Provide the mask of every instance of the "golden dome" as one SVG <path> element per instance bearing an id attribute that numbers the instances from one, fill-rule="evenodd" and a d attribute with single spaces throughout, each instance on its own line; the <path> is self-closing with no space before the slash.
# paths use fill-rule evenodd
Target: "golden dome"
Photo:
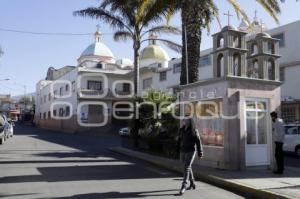
<path id="1" fill-rule="evenodd" d="M 165 50 L 161 47 L 155 44 L 150 44 L 150 45 L 143 49 L 141 55 L 140 59 L 142 60 L 149 59 L 154 59 L 158 60 L 167 61 L 170 59 L 168 55 Z"/>

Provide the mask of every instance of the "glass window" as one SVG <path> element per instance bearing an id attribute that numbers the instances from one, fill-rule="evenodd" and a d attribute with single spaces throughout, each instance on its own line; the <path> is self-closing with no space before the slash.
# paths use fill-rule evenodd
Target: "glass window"
<path id="1" fill-rule="evenodd" d="M 75 92 L 75 81 L 72 81 L 72 92 Z"/>
<path id="2" fill-rule="evenodd" d="M 258 144 L 267 144 L 267 130 L 268 128 L 267 123 L 268 125 L 267 121 L 268 117 L 267 113 L 263 112 L 258 112 L 258 125 L 257 123 L 258 129 Z"/>
<path id="3" fill-rule="evenodd" d="M 159 73 L 159 77 L 160 81 L 164 81 L 167 80 L 167 73 L 168 72 L 164 71 Z"/>
<path id="4" fill-rule="evenodd" d="M 288 135 L 296 135 L 300 134 L 299 131 L 299 127 L 297 126 L 286 126 L 285 129 L 285 134 Z"/>
<path id="5" fill-rule="evenodd" d="M 284 121 L 284 122 L 288 123 L 295 122 L 296 120 L 296 111 L 295 107 L 286 107 L 282 108 L 282 118 Z"/>
<path id="6" fill-rule="evenodd" d="M 102 82 L 100 81 L 88 81 L 88 89 L 91 90 L 102 90 Z"/>
<path id="7" fill-rule="evenodd" d="M 48 101 L 51 101 L 51 93 L 49 93 L 48 96 Z"/>
<path id="8" fill-rule="evenodd" d="M 68 83 L 65 87 L 65 91 L 68 92 L 69 90 L 69 85 Z"/>
<path id="9" fill-rule="evenodd" d="M 70 107 L 68 105 L 66 108 L 66 116 L 69 116 L 70 114 Z"/>
<path id="10" fill-rule="evenodd" d="M 130 84 L 128 83 L 123 83 L 123 92 L 130 92 Z"/>
<path id="11" fill-rule="evenodd" d="M 61 87 L 60 90 L 60 96 L 64 95 L 63 94 L 63 87 Z"/>
<path id="12" fill-rule="evenodd" d="M 206 56 L 201 57 L 199 61 L 200 63 L 199 62 L 200 67 L 210 66 L 211 64 L 211 59 L 210 55 L 206 55 Z"/>
<path id="13" fill-rule="evenodd" d="M 180 73 L 181 71 L 181 63 L 177 63 L 173 65 L 173 73 Z"/>
<path id="14" fill-rule="evenodd" d="M 146 78 L 148 79 L 144 79 L 143 82 L 143 89 L 151 88 L 152 84 L 152 78 Z"/>
<path id="15" fill-rule="evenodd" d="M 282 34 L 277 34 L 272 36 L 272 37 L 280 40 L 279 43 L 279 47 L 284 47 L 285 45 L 285 37 L 284 33 L 280 33 Z"/>
<path id="16" fill-rule="evenodd" d="M 255 120 L 256 116 L 256 112 L 252 111 L 248 111 L 246 115 L 247 115 L 246 123 L 247 127 L 247 144 L 256 144 L 256 118 Z"/>

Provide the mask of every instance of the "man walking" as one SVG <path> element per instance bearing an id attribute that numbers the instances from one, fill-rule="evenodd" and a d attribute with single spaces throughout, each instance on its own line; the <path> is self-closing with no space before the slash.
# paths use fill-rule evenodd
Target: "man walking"
<path id="1" fill-rule="evenodd" d="M 272 112 L 270 115 L 272 119 L 272 132 L 273 140 L 275 144 L 275 157 L 277 164 L 277 170 L 272 173 L 279 174 L 283 174 L 284 170 L 284 162 L 283 147 L 285 134 L 284 129 L 283 123 L 282 119 L 278 118 L 278 116 L 276 112 Z"/>

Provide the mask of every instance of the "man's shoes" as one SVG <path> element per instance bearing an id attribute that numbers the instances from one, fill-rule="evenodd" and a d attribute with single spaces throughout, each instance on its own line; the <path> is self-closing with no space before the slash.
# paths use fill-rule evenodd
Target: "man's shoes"
<path id="1" fill-rule="evenodd" d="M 182 185 L 181 189 L 180 190 L 179 195 L 183 195 L 185 193 L 186 189 L 186 185 Z"/>
<path id="2" fill-rule="evenodd" d="M 194 182 L 192 180 L 190 184 L 190 185 L 187 189 L 187 190 L 191 190 L 191 189 L 195 190 L 196 188 L 196 186 Z"/>
<path id="3" fill-rule="evenodd" d="M 273 171 L 274 174 L 282 175 L 284 173 L 281 171 Z"/>

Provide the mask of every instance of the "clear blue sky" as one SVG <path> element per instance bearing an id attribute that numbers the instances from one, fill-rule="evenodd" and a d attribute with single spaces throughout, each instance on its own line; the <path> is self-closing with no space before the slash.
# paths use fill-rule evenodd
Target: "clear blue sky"
<path id="1" fill-rule="evenodd" d="M 24 92 L 22 85 L 27 85 L 27 92 L 34 92 L 36 82 L 45 77 L 48 67 L 52 66 L 56 68 L 62 67 L 66 65 L 76 65 L 76 60 L 87 46 L 94 41 L 93 36 L 57 36 L 35 35 L 22 34 L 0 31 L 0 44 L 5 53 L 0 59 L 0 79 L 7 78 L 12 79 L 8 82 L 0 82 L 0 93 L 23 94 Z M 72 14 L 73 11 L 85 8 L 89 6 L 95 6 L 99 4 L 99 0 L 0 0 L 0 28 L 13 29 L 37 32 L 53 32 L 76 33 L 91 33 L 95 32 L 98 22 L 101 26 L 102 33 L 110 33 L 113 31 L 109 27 L 103 24 L 89 18 L 74 17 Z M 288 0 L 282 6 L 282 14 L 279 19 L 281 25 L 295 21 L 300 19 L 300 3 L 296 3 L 295 0 Z M 113 41 L 112 35 L 103 35 L 103 42 L 110 47 L 115 56 L 119 58 L 127 57 L 132 59 L 131 42 L 126 43 L 122 42 L 117 43 Z M 263 19 L 269 28 L 278 26 L 255 2 L 255 0 L 238 0 L 252 19 L 256 8 L 258 11 L 258 17 Z M 221 13 L 222 25 L 226 25 L 228 19 L 222 15 L 228 10 L 233 11 L 226 1 L 222 0 L 216 0 Z M 202 50 L 211 47 L 211 37 L 205 32 L 203 36 Z M 176 26 L 181 26 L 179 14 L 173 18 L 172 24 Z M 213 23 L 211 33 L 216 33 L 219 29 L 217 23 Z M 168 50 L 170 57 L 179 57 L 180 55 Z M 231 20 L 233 25 L 238 26 L 239 22 L 235 17 Z M 180 43 L 181 38 L 177 36 L 169 38 Z"/>

